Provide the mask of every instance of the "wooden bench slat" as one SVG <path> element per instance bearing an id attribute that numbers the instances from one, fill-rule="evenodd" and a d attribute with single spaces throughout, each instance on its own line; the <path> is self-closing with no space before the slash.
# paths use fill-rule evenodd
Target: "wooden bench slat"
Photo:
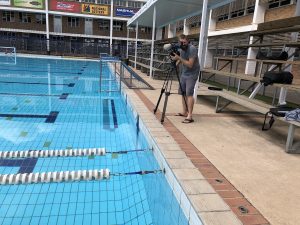
<path id="1" fill-rule="evenodd" d="M 255 59 L 239 58 L 231 57 L 227 57 L 221 56 L 223 57 L 214 57 L 215 59 L 227 61 L 248 61 L 261 62 L 267 64 L 285 64 L 296 65 L 300 65 L 300 61 L 292 61 L 276 60 L 265 60 Z"/>
<path id="2" fill-rule="evenodd" d="M 256 77 L 254 77 L 250 75 L 242 74 L 233 73 L 220 71 L 216 70 L 208 69 L 204 69 L 201 71 L 214 74 L 224 76 L 236 78 L 240 79 L 245 80 L 251 81 L 259 83 L 261 79 L 262 78 Z M 286 88 L 290 90 L 300 91 L 300 85 L 294 84 L 284 84 L 274 83 L 273 86 L 277 87 L 281 87 Z"/>

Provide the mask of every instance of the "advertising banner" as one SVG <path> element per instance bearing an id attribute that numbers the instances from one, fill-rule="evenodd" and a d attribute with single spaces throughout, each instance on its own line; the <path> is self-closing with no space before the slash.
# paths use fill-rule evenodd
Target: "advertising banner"
<path id="1" fill-rule="evenodd" d="M 13 0 L 13 5 L 17 7 L 33 8 L 36 9 L 43 9 L 44 7 L 44 0 Z"/>
<path id="2" fill-rule="evenodd" d="M 0 5 L 10 5 L 10 0 L 0 0 Z"/>
<path id="3" fill-rule="evenodd" d="M 131 8 L 124 8 L 118 7 L 114 10 L 116 10 L 115 12 L 115 16 L 126 17 L 131 17 L 135 15 L 135 14 L 138 10 L 139 9 Z"/>
<path id="4" fill-rule="evenodd" d="M 104 5 L 98 5 L 86 4 L 82 4 L 82 13 L 86 13 L 90 14 L 101 15 L 108 16 L 109 14 L 109 7 Z"/>
<path id="5" fill-rule="evenodd" d="M 75 2 L 68 2 L 55 0 L 51 0 L 50 3 L 50 10 L 57 11 L 63 11 L 67 12 L 80 13 L 80 4 Z"/>

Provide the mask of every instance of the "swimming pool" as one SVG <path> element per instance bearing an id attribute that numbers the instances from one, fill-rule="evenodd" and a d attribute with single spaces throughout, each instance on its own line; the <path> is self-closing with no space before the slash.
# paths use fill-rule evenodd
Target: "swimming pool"
<path id="1" fill-rule="evenodd" d="M 137 131 L 136 122 L 128 106 L 124 100 L 114 76 L 110 72 L 108 66 L 104 67 L 105 72 L 100 85 L 99 78 L 100 70 L 98 61 L 45 59 L 17 57 L 17 65 L 0 65 L 0 151 L 11 151 L 90 148 L 98 147 L 105 148 L 108 153 L 104 156 L 82 157 L 59 157 L 20 159 L 0 159 L 0 174 L 32 173 L 58 171 L 99 169 L 108 168 L 114 174 L 109 180 L 8 185 L 0 185 L 0 224 L 177 224 L 188 224 L 188 221 L 171 189 L 162 173 L 142 175 L 127 175 L 123 173 L 147 170 L 161 170 L 143 134 Z M 120 151 L 128 151 L 128 153 L 115 153 Z"/>

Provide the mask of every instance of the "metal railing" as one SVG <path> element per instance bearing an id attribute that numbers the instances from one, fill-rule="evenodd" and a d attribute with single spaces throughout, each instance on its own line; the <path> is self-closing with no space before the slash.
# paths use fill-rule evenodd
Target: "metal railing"
<path id="1" fill-rule="evenodd" d="M 50 39 L 49 42 L 50 51 L 47 51 L 47 40 L 43 39 L 22 37 L 0 37 L 0 46 L 15 47 L 18 54 L 19 53 L 24 53 L 45 54 L 66 56 L 70 56 L 89 57 L 98 58 L 100 53 L 105 53 L 110 54 L 110 49 L 112 49 L 112 55 L 122 58 L 126 57 L 127 47 L 126 45 L 116 44 L 110 46 L 109 43 L 97 42 L 90 42 L 75 40 L 54 40 Z M 129 51 L 133 51 L 130 48 L 133 46 L 129 46 Z"/>

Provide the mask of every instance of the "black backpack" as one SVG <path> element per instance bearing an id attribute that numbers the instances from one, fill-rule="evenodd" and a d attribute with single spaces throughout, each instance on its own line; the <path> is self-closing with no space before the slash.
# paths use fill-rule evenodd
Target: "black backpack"
<path id="1" fill-rule="evenodd" d="M 282 51 L 279 55 L 275 55 L 267 56 L 267 54 L 262 52 L 263 51 L 258 51 L 257 56 L 256 54 L 256 59 L 263 60 L 281 60 L 286 61 L 288 58 L 288 53 L 286 51 Z"/>
<path id="2" fill-rule="evenodd" d="M 295 109 L 295 108 L 284 105 L 280 105 L 280 106 L 272 108 L 265 114 L 264 122 L 262 128 L 263 131 L 269 130 L 272 126 L 274 124 L 275 120 L 274 116 L 279 117 L 285 117 L 286 113 Z M 268 121 L 269 126 L 267 127 L 266 128 L 266 123 L 268 115 L 269 117 L 270 115 L 269 123 Z"/>
<path id="3" fill-rule="evenodd" d="M 293 74 L 287 71 L 278 71 L 280 72 L 273 71 L 269 71 L 265 73 L 261 81 L 264 85 L 265 86 L 267 86 L 274 83 L 289 84 L 291 84 L 293 80 Z"/>

